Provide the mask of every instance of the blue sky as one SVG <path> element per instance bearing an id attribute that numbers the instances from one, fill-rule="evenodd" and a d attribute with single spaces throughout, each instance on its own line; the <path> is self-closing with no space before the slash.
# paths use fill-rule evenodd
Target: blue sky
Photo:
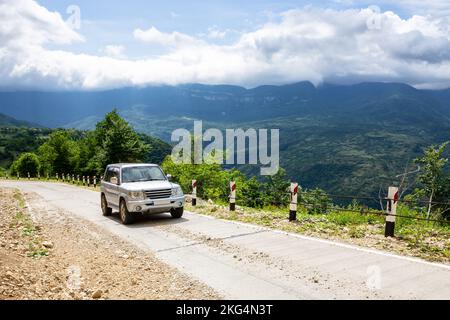
<path id="1" fill-rule="evenodd" d="M 154 53 L 160 53 L 159 48 L 144 46 L 136 42 L 132 35 L 133 31 L 137 28 L 147 28 L 154 26 L 164 32 L 179 31 L 194 36 L 205 34 L 212 28 L 219 30 L 231 30 L 224 39 L 209 40 L 215 43 L 229 43 L 236 40 L 239 36 L 239 32 L 251 32 L 269 21 L 277 19 L 277 15 L 288 10 L 310 6 L 328 9 L 366 8 L 370 5 L 377 5 L 382 10 L 394 10 L 399 16 L 407 17 L 419 11 L 416 7 L 399 5 L 394 1 L 285 1 L 264 0 L 238 1 L 234 0 L 172 1 L 159 1 L 137 0 L 121 1 L 101 0 L 95 1 L 77 0 L 40 0 L 39 3 L 50 10 L 59 12 L 64 19 L 70 15 L 65 11 L 71 5 L 78 5 L 81 11 L 82 23 L 79 32 L 86 37 L 87 41 L 72 47 L 72 51 L 98 54 L 102 47 L 111 44 L 119 44 L 125 46 L 130 57 L 138 58 Z"/>
<path id="2" fill-rule="evenodd" d="M 46 0 L 0 0 L 0 88 L 77 89 L 88 90 L 132 86 L 192 83 L 231 84 L 249 87 L 265 84 L 283 84 L 306 80 L 318 85 L 324 82 L 343 83 L 355 83 L 365 81 L 404 82 L 419 88 L 450 88 L 450 2 L 446 0 L 422 1 L 418 0 L 376 1 L 333 0 L 312 2 L 287 0 L 277 1 L 262 0 L 244 1 L 155 1 L 133 0 L 124 1 Z M 79 28 L 68 22 L 75 16 L 66 10 L 74 4 L 81 12 Z"/>

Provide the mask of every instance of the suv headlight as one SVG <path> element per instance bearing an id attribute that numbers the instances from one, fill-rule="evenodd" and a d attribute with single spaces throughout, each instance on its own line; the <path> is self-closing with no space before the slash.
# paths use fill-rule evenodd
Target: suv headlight
<path id="1" fill-rule="evenodd" d="M 181 187 L 177 186 L 177 187 L 172 188 L 172 196 L 181 196 L 183 195 L 183 191 L 182 191 Z"/>
<path id="2" fill-rule="evenodd" d="M 131 191 L 130 190 L 129 195 L 132 200 L 143 200 L 145 199 L 145 195 L 143 191 Z"/>

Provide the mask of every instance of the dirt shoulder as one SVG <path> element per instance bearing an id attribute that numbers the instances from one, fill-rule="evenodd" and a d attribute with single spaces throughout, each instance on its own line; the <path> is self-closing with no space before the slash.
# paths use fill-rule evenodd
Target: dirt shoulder
<path id="1" fill-rule="evenodd" d="M 122 240 L 86 221 L 72 218 L 61 212 L 49 212 L 42 208 L 34 208 L 30 211 L 23 196 L 18 190 L 1 188 L 0 196 L 0 299 L 216 299 L 220 298 L 218 293 L 198 281 L 192 279 L 157 259 L 153 255 L 140 251 Z M 28 201 L 37 195 L 25 195 Z"/>

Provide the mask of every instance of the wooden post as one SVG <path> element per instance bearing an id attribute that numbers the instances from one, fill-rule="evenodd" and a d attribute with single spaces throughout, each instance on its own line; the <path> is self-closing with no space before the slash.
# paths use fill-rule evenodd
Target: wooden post
<path id="1" fill-rule="evenodd" d="M 297 207 L 298 187 L 298 183 L 291 183 L 290 188 L 290 204 L 289 221 L 293 221 L 297 220 L 296 213 L 297 215 Z"/>
<path id="2" fill-rule="evenodd" d="M 235 211 L 236 195 L 236 183 L 235 181 L 231 181 L 230 184 L 230 211 Z"/>
<path id="3" fill-rule="evenodd" d="M 387 208 L 385 222 L 385 237 L 394 237 L 395 223 L 396 213 L 397 203 L 399 199 L 398 187 L 389 187 L 388 191 Z"/>
<path id="4" fill-rule="evenodd" d="M 196 206 L 197 200 L 197 180 L 192 180 L 192 206 Z"/>

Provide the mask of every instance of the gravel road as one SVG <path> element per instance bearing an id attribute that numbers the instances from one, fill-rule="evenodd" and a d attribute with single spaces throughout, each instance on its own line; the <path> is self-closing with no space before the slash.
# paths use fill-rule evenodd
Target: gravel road
<path id="1" fill-rule="evenodd" d="M 110 233 L 140 250 L 154 254 L 160 260 L 212 288 L 222 297 L 232 299 L 450 299 L 450 267 L 445 265 L 334 242 L 284 233 L 250 225 L 220 220 L 188 212 L 181 219 L 175 220 L 166 214 L 147 217 L 130 226 L 122 226 L 116 213 L 111 217 L 102 217 L 99 193 L 64 184 L 40 182 L 14 181 L 1 181 L 0 186 L 18 188 L 26 193 L 30 210 L 44 210 L 49 213 L 48 220 L 61 219 L 60 215 L 53 215 L 52 212 L 62 212 L 70 217 L 83 219 Z"/>

